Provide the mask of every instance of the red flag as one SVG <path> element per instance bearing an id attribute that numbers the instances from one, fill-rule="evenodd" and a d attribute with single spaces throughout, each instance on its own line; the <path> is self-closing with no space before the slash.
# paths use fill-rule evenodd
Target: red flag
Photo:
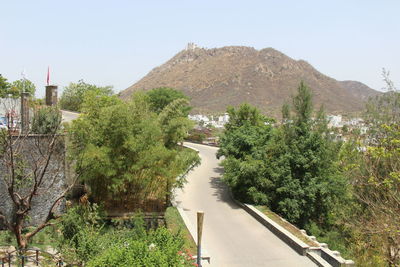
<path id="1" fill-rule="evenodd" d="M 47 79 L 47 85 L 49 85 L 50 77 L 49 67 L 48 66 Z"/>

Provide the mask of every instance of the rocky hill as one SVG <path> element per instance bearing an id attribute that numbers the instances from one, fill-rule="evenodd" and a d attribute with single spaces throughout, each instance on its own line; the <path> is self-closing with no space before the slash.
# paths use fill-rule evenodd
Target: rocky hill
<path id="1" fill-rule="evenodd" d="M 353 81 L 338 81 L 319 72 L 304 60 L 295 60 L 272 48 L 267 48 L 259 50 L 250 47 L 232 46 L 210 49 L 200 48 L 190 43 L 187 48 L 162 65 L 153 69 L 150 73 L 133 85 L 120 93 L 121 97 L 126 99 L 136 90 L 147 90 L 158 87 L 171 87 L 182 91 L 191 98 L 194 113 L 209 113 L 224 112 L 228 105 L 237 106 L 243 102 L 247 102 L 259 107 L 267 114 L 275 117 L 279 116 L 281 107 L 284 102 L 290 99 L 302 79 L 312 90 L 314 94 L 314 101 L 317 107 L 323 104 L 329 113 L 349 113 L 361 111 L 365 101 L 370 96 L 378 94 L 378 92 L 359 82 Z"/>

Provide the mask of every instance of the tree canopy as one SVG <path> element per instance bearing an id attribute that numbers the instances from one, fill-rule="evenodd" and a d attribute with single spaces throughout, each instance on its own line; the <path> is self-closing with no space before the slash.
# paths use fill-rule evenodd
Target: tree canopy
<path id="1" fill-rule="evenodd" d="M 22 92 L 26 92 L 30 94 L 30 96 L 34 97 L 36 89 L 36 87 L 30 80 L 26 79 L 19 79 L 21 80 L 17 80 L 12 83 L 11 88 L 10 90 L 13 92 L 17 92 L 17 95 L 15 96 L 19 97 L 21 93 Z"/>
<path id="2" fill-rule="evenodd" d="M 76 83 L 70 83 L 64 90 L 60 99 L 60 105 L 61 109 L 73 111 L 81 111 L 83 101 L 86 93 L 92 92 L 91 97 L 111 96 L 113 93 L 112 86 L 105 86 L 101 87 L 94 85 L 86 83 L 82 80 L 80 80 Z M 92 94 L 95 92 L 95 95 Z"/>
<path id="3" fill-rule="evenodd" d="M 27 92 L 31 95 L 30 96 L 34 97 L 36 89 L 35 85 L 29 80 L 27 79 L 23 79 L 17 80 L 11 83 L 7 82 L 7 79 L 0 74 L 0 97 L 3 98 L 11 96 L 11 97 L 16 98 L 20 97 L 22 91 L 23 92 Z"/>
<path id="4" fill-rule="evenodd" d="M 3 98 L 7 96 L 9 88 L 11 87 L 11 85 L 8 81 L 7 83 L 7 79 L 0 74 L 0 97 Z"/>
<path id="5" fill-rule="evenodd" d="M 129 102 L 123 102 L 114 96 L 103 96 L 95 100 L 91 97 L 87 97 L 82 105 L 83 115 L 77 120 L 72 123 L 71 129 L 73 148 L 73 157 L 77 159 L 77 171 L 82 174 L 83 181 L 89 185 L 92 195 L 98 201 L 118 201 L 127 208 L 136 207 L 150 198 L 159 199 L 168 195 L 170 190 L 179 183 L 175 178 L 189 165 L 198 160 L 197 155 L 184 152 L 177 148 L 176 142 L 182 141 L 188 131 L 187 127 L 190 123 L 187 118 L 181 116 L 179 107 L 185 99 L 178 99 L 165 107 L 159 115 L 151 111 L 150 104 L 147 96 L 142 93 L 136 93 Z"/>
<path id="6" fill-rule="evenodd" d="M 326 121 L 321 111 L 316 119 L 312 118 L 312 97 L 310 89 L 302 82 L 298 88 L 298 93 L 293 99 L 293 106 L 285 105 L 283 111 L 285 119 L 279 127 L 272 128 L 272 120 L 265 118 L 257 109 L 246 104 L 241 106 L 237 110 L 230 108 L 228 112 L 231 118 L 221 139 L 218 156 L 226 156 L 222 164 L 225 168 L 224 178 L 237 198 L 243 201 L 259 204 L 265 204 L 292 222 L 302 227 L 306 227 L 315 222 L 322 226 L 329 222 L 329 214 L 344 193 L 345 184 L 335 164 L 341 144 L 336 144 L 331 141 L 328 133 L 324 132 Z"/>
<path id="7" fill-rule="evenodd" d="M 151 90 L 147 92 L 147 94 L 149 98 L 150 105 L 150 109 L 154 112 L 158 114 L 168 105 L 177 99 L 184 99 L 189 100 L 189 98 L 180 91 L 177 90 L 172 88 L 164 87 L 159 87 L 161 88 L 156 88 Z M 187 101 L 186 104 L 182 106 L 182 110 L 187 117 L 190 108 Z"/>

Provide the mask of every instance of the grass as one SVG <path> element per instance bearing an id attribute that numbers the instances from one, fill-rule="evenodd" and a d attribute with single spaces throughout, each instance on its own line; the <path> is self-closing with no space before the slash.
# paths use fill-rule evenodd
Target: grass
<path id="1" fill-rule="evenodd" d="M 195 243 L 190 233 L 182 219 L 178 211 L 175 207 L 168 207 L 165 213 L 165 219 L 167 228 L 174 234 L 180 233 L 182 237 L 183 237 L 185 242 L 184 247 L 186 249 L 194 256 L 197 252 L 197 248 Z"/>
<path id="2" fill-rule="evenodd" d="M 262 206 L 258 205 L 260 206 L 255 206 L 255 207 L 269 218 L 278 224 L 298 238 L 302 241 L 308 245 L 313 247 L 318 246 L 316 243 L 310 240 L 300 232 L 300 230 L 295 226 L 285 220 L 283 220 L 280 216 L 273 212 L 266 206 Z"/>

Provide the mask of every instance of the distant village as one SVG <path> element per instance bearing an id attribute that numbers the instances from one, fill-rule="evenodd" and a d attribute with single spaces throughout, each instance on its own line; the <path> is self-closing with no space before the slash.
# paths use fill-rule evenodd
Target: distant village
<path id="1" fill-rule="evenodd" d="M 212 115 L 208 117 L 208 116 L 200 114 L 193 115 L 189 115 L 188 117 L 189 119 L 194 121 L 200 126 L 210 127 L 211 126 L 217 128 L 224 128 L 224 125 L 229 122 L 229 116 L 226 112 L 224 115 L 218 116 L 212 116 Z"/>
<path id="2" fill-rule="evenodd" d="M 212 129 L 214 129 L 218 132 L 222 131 L 225 125 L 225 124 L 229 122 L 229 115 L 230 114 L 226 113 L 218 116 L 209 115 L 209 116 L 201 114 L 189 115 L 188 118 L 197 123 L 193 130 L 197 135 L 195 139 L 198 138 L 198 140 L 191 140 L 208 144 L 217 145 L 219 137 L 214 134 Z M 363 118 L 354 118 L 346 119 L 341 115 L 327 115 L 328 123 L 328 127 L 332 129 L 331 134 L 338 141 L 347 141 L 353 132 L 356 131 L 361 134 L 365 134 L 369 128 L 365 124 Z M 201 137 L 197 136 L 200 134 L 204 135 Z"/>

